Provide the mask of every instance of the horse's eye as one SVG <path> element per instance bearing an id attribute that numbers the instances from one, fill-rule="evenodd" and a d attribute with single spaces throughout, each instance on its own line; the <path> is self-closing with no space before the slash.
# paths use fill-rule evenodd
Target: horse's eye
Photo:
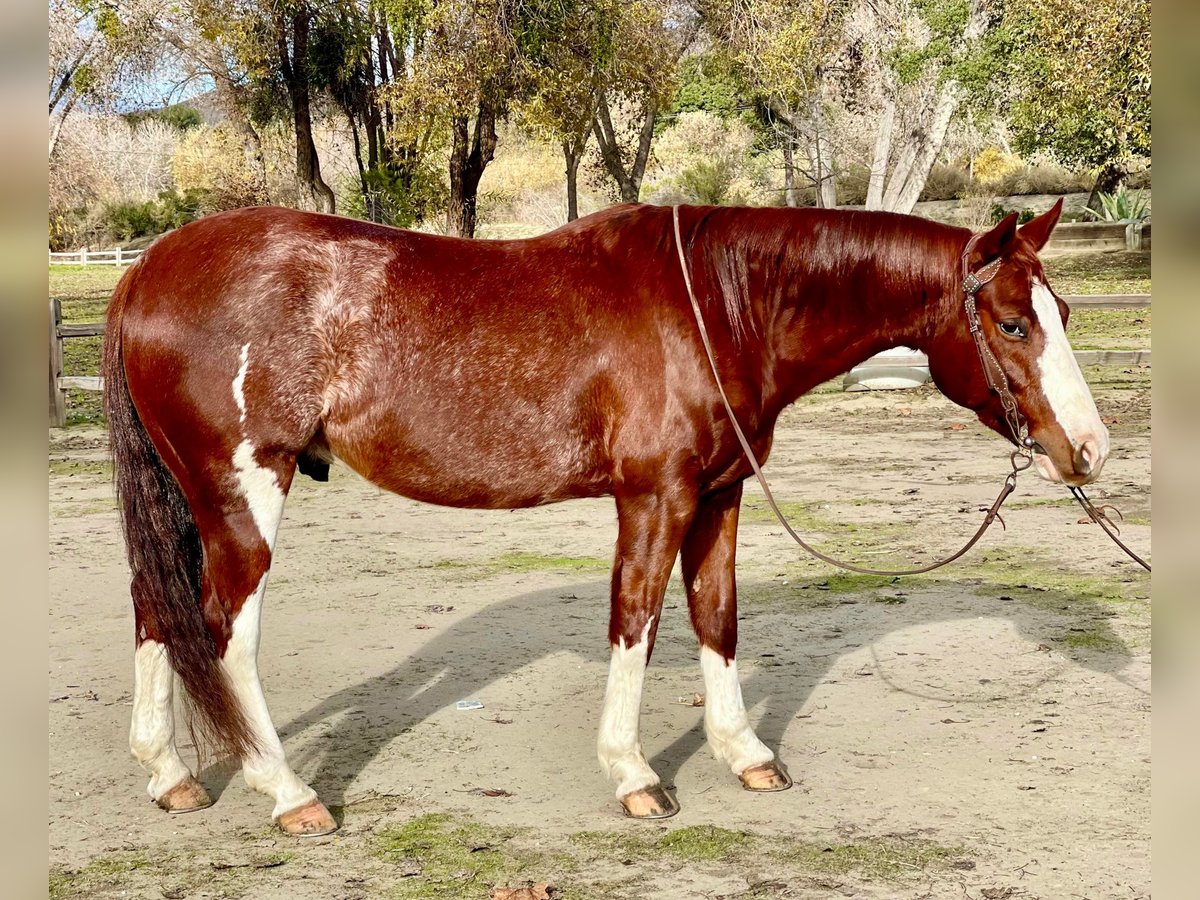
<path id="1" fill-rule="evenodd" d="M 1012 338 L 1023 339 L 1027 338 L 1027 332 L 1025 327 L 1020 321 L 1014 320 L 1004 321 L 999 323 L 999 327 L 1002 333 Z"/>

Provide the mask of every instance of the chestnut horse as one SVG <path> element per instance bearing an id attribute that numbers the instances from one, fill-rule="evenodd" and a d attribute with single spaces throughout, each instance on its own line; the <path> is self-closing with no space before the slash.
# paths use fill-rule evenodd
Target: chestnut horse
<path id="1" fill-rule="evenodd" d="M 711 747 L 751 791 L 783 790 L 791 783 L 786 771 L 754 733 L 743 704 L 735 660 L 737 629 L 734 559 L 742 483 L 751 470 L 730 426 L 693 317 L 668 208 L 625 204 L 529 240 L 467 241 L 287 209 L 253 208 L 218 214 L 180 228 L 154 243 L 121 279 L 109 308 L 104 360 L 105 400 L 130 563 L 137 638 L 131 750 L 150 774 L 149 794 L 171 813 L 201 808 L 212 802 L 175 749 L 172 674 L 177 675 L 205 733 L 242 762 L 247 783 L 274 799 L 274 819 L 289 834 L 327 834 L 336 821 L 286 761 L 256 672 L 260 614 L 278 525 L 295 470 L 321 481 L 335 457 L 377 485 L 416 500 L 458 507 L 513 508 L 612 494 L 620 523 L 611 590 L 611 666 L 600 724 L 599 757 L 628 815 L 654 819 L 677 811 L 638 742 L 641 693 L 669 575 L 679 554 L 707 692 L 705 723 Z M 730 402 L 760 461 L 766 460 L 778 414 L 802 394 L 878 352 L 901 344 L 921 349 L 940 391 L 1012 441 L 997 394 L 988 387 L 964 309 L 962 272 L 994 263 L 976 301 L 986 346 L 1001 366 L 1027 423 L 1042 476 L 1074 485 L 1096 478 L 1108 453 L 1108 437 L 1064 334 L 1068 307 L 1050 290 L 1037 255 L 1057 221 L 1061 204 L 1017 230 L 1015 213 L 973 241 L 968 230 L 890 213 L 801 209 L 680 208 L 683 253 Z"/>

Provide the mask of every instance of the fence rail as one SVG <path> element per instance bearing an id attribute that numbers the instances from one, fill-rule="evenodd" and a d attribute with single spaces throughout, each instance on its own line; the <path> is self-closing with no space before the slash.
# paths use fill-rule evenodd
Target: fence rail
<path id="1" fill-rule="evenodd" d="M 127 250 L 120 248 L 109 250 L 91 250 L 85 248 L 79 251 L 63 252 L 49 252 L 49 265 L 68 265 L 72 264 L 87 265 L 109 265 L 120 266 L 130 264 L 142 254 L 143 250 Z"/>
<path id="2" fill-rule="evenodd" d="M 103 379 L 96 376 L 67 376 L 63 374 L 63 340 L 70 338 L 101 336 L 106 331 L 104 322 L 63 324 L 60 299 L 54 298 L 49 301 L 49 418 L 51 426 L 64 427 L 66 419 L 66 393 L 68 389 L 102 391 Z M 846 374 L 843 385 L 848 390 L 870 389 L 869 381 L 887 375 L 915 381 L 929 380 L 928 359 L 924 354 L 915 351 L 905 354 L 894 354 L 871 357 Z M 1110 350 L 1076 350 L 1075 356 L 1080 365 L 1151 365 L 1151 351 L 1147 349 L 1114 349 Z M 1151 307 L 1151 294 L 1139 295 L 1109 295 L 1067 296 L 1063 299 L 1071 306 L 1109 309 Z"/>

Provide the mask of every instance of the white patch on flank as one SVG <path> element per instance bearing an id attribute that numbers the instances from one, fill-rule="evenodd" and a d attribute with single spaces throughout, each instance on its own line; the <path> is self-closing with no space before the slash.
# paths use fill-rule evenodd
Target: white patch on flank
<path id="1" fill-rule="evenodd" d="M 1096 441 L 1100 459 L 1091 461 L 1096 471 L 1109 452 L 1108 432 L 1102 422 L 1089 389 L 1067 339 L 1055 298 L 1047 286 L 1035 280 L 1032 287 L 1032 304 L 1044 337 L 1044 349 L 1038 361 L 1038 371 L 1042 390 L 1056 418 L 1063 429 L 1072 447 L 1078 449 L 1086 440 Z"/>
<path id="2" fill-rule="evenodd" d="M 254 444 L 248 439 L 244 439 L 235 450 L 232 461 L 240 488 L 260 533 L 272 551 L 284 503 L 285 496 L 279 485 L 276 473 L 271 469 L 258 465 L 254 457 Z"/>
<path id="3" fill-rule="evenodd" d="M 130 734 L 130 748 L 136 759 L 152 775 L 147 789 L 152 799 L 157 800 L 192 774 L 179 755 L 174 742 L 173 688 L 174 673 L 163 645 L 157 641 L 145 640 L 135 651 L 135 663 L 133 706 Z"/>
<path id="4" fill-rule="evenodd" d="M 246 408 L 244 392 L 244 384 L 248 368 L 249 361 L 248 354 L 251 343 L 246 343 L 241 350 L 240 367 L 232 383 L 232 392 L 239 411 L 240 422 L 244 423 L 246 418 Z"/>
<path id="5" fill-rule="evenodd" d="M 648 635 L 654 620 L 652 616 L 646 624 L 638 641 L 631 646 L 626 646 L 623 638 L 613 645 L 604 706 L 602 713 L 598 746 L 599 761 L 608 777 L 617 783 L 616 792 L 618 799 L 635 791 L 659 784 L 659 778 L 646 761 L 641 748 L 639 736 L 641 699 L 648 656 Z"/>
<path id="6" fill-rule="evenodd" d="M 701 646 L 700 657 L 706 690 L 705 705 L 705 724 L 707 736 L 714 755 L 728 763 L 735 774 L 739 774 L 752 767 L 764 764 L 774 759 L 774 753 L 757 738 L 750 724 L 744 705 L 735 659 L 726 660 L 720 653 L 708 647 Z"/>
<path id="7" fill-rule="evenodd" d="M 278 818 L 282 814 L 317 799 L 316 792 L 297 777 L 287 762 L 284 751 L 270 716 L 259 678 L 257 667 L 262 602 L 268 575 L 264 575 L 255 590 L 246 600 L 234 620 L 231 637 L 222 661 L 231 686 L 251 728 L 259 741 L 260 752 L 243 760 L 243 772 L 248 786 L 274 798 L 273 818 Z"/>

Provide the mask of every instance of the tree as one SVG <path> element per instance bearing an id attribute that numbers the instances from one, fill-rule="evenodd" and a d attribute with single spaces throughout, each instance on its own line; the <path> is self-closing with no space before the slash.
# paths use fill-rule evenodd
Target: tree
<path id="1" fill-rule="evenodd" d="M 529 96 L 522 105 L 522 117 L 532 129 L 559 144 L 564 155 L 567 201 L 567 221 L 578 218 L 578 169 L 589 141 L 604 74 L 611 68 L 616 50 L 619 0 L 532 0 L 527 5 L 529 24 L 523 31 L 520 50 L 531 81 Z"/>
<path id="2" fill-rule="evenodd" d="M 878 124 L 866 200 L 867 208 L 909 213 L 913 209 L 944 146 L 949 125 L 966 97 L 983 98 L 994 79 L 999 62 L 996 34 L 997 18 L 990 0 L 895 0 L 890 4 L 873 6 L 864 24 L 874 39 L 861 41 L 868 49 L 861 82 L 865 101 L 878 110 Z"/>
<path id="3" fill-rule="evenodd" d="M 526 24 L 525 4 L 516 0 L 443 0 L 429 8 L 422 35 L 412 48 L 412 75 L 393 93 L 397 103 L 396 129 L 402 138 L 444 127 L 450 136 L 448 227 L 456 234 L 469 237 L 475 234 L 478 188 L 486 167 L 494 157 L 497 140 L 497 123 L 508 115 L 511 106 L 521 98 L 528 84 L 519 62 L 518 45 L 520 33 Z"/>
<path id="4" fill-rule="evenodd" d="M 1023 152 L 1048 148 L 1066 163 L 1099 168 L 1088 206 L 1099 211 L 1099 191 L 1113 192 L 1125 179 L 1130 163 L 1151 153 L 1151 3 L 1146 0 L 1009 0 L 1004 21 L 1014 45 L 1009 75 L 1017 86 L 1017 97 L 1009 112 L 1018 148 Z"/>
<path id="5" fill-rule="evenodd" d="M 335 195 L 322 178 L 319 158 L 313 138 L 311 106 L 312 98 L 312 73 L 309 66 L 309 41 L 313 23 L 314 13 L 307 0 L 276 0 L 271 16 L 275 46 L 274 61 L 282 78 L 290 102 L 295 132 L 296 176 L 305 205 L 320 212 L 333 213 L 336 208 Z"/>
<path id="6" fill-rule="evenodd" d="M 844 24 L 849 0 L 708 0 L 702 8 L 710 31 L 728 47 L 739 67 L 742 78 L 750 85 L 768 127 L 773 131 L 784 158 L 785 201 L 792 206 L 797 205 L 795 149 L 802 148 L 807 158 L 807 173 L 814 187 L 818 206 L 836 206 L 836 174 L 835 153 L 827 129 L 827 107 L 833 100 L 832 70 L 845 43 Z"/>
<path id="7" fill-rule="evenodd" d="M 118 7 L 82 0 L 49 0 L 48 92 L 49 133 L 48 159 L 53 162 L 57 145 L 66 119 L 83 98 L 97 105 L 109 104 L 117 99 L 122 85 L 131 73 L 147 68 L 156 48 L 149 35 L 154 11 L 151 2 L 125 2 Z"/>
<path id="8" fill-rule="evenodd" d="M 674 75 L 680 58 L 693 40 L 698 30 L 698 20 L 674 21 L 668 18 L 669 5 L 661 0 L 629 0 L 618 5 L 619 13 L 614 36 L 614 52 L 601 76 L 592 126 L 603 167 L 616 184 L 623 203 L 638 201 L 653 139 L 658 114 L 670 98 Z M 626 113 L 623 121 L 617 113 Z"/>

